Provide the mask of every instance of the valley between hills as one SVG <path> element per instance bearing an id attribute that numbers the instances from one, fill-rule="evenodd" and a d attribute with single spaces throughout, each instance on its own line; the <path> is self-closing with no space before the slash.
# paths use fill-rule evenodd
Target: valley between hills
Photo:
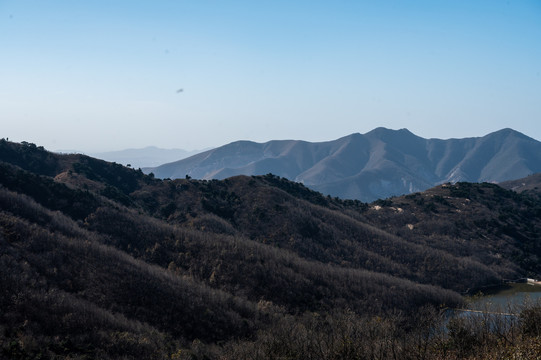
<path id="1" fill-rule="evenodd" d="M 1 139 L 0 150 L 0 357 L 11 359 L 451 359 L 536 358 L 541 352 L 541 304 L 530 304 L 516 311 L 516 319 L 509 322 L 476 318 L 446 319 L 447 309 L 467 306 L 463 295 L 509 279 L 541 277 L 541 178 L 539 174 L 501 183 L 449 181 L 422 191 L 366 202 L 326 195 L 276 174 L 230 176 L 223 179 L 162 179 L 135 169 L 78 154 L 56 154 L 32 143 L 16 143 Z M 507 130 L 499 135 L 506 139 L 523 138 Z"/>

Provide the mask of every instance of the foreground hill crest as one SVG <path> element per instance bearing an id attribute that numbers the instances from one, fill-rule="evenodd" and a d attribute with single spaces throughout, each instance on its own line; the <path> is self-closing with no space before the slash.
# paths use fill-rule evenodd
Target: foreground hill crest
<path id="1" fill-rule="evenodd" d="M 457 139 L 427 139 L 417 136 L 406 129 L 392 130 L 380 127 L 364 134 L 355 133 L 332 141 L 314 143 L 296 140 L 277 140 L 261 143 L 238 141 L 181 160 L 145 170 L 161 178 L 183 178 L 187 175 L 199 179 L 223 179 L 236 175 L 260 175 L 271 173 L 303 184 L 326 195 L 368 201 L 425 190 L 441 183 L 465 181 L 472 182 L 499 182 L 516 179 L 541 171 L 541 142 L 508 128 L 480 137 Z"/>

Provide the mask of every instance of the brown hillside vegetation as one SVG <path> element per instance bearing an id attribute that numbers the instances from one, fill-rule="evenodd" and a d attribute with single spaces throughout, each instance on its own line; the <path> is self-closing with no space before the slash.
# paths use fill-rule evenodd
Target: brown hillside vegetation
<path id="1" fill-rule="evenodd" d="M 18 144 L 0 140 L 0 357 L 17 359 L 90 358 L 172 359 L 223 358 L 312 358 L 316 359 L 465 358 L 493 351 L 534 353 L 540 329 L 522 320 L 504 327 L 488 327 L 486 322 L 445 321 L 443 309 L 463 303 L 461 293 L 508 278 L 535 277 L 541 273 L 541 201 L 528 193 L 519 194 L 492 184 L 449 183 L 425 192 L 370 203 L 326 197 L 301 185 L 272 175 L 205 181 L 186 179 L 161 181 L 136 170 L 81 155 L 57 155 L 29 143 Z M 523 320 L 540 318 L 541 307 L 533 305 L 524 310 Z"/>

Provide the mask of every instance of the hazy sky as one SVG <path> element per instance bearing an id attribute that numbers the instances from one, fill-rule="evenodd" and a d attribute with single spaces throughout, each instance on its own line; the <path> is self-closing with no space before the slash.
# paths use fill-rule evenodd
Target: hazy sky
<path id="1" fill-rule="evenodd" d="M 508 126 L 541 141 L 541 0 L 355 1 L 338 0 L 184 1 L 49 1 L 0 0 L 0 136 L 16 141 L 26 140 L 53 150 L 103 151 L 154 145 L 167 148 L 201 149 L 244 139 L 261 142 L 275 139 L 330 140 L 356 132 L 364 133 L 380 126 L 396 129 L 407 128 L 419 136 L 441 138 L 481 136 Z"/>

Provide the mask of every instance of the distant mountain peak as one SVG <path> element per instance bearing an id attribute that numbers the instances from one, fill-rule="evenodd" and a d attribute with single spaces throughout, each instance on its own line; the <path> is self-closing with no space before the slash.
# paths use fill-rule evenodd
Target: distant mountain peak
<path id="1" fill-rule="evenodd" d="M 122 150 L 96 153 L 88 154 L 94 157 L 109 161 L 116 162 L 122 164 L 129 164 L 136 168 L 141 167 L 141 168 L 160 165 L 166 163 L 182 159 L 196 154 L 201 151 L 189 151 L 181 149 L 165 149 L 154 146 L 149 146 L 142 148 L 134 148 Z"/>
<path id="2" fill-rule="evenodd" d="M 409 134 L 413 135 L 413 133 L 406 128 L 396 129 L 392 129 L 384 127 L 378 127 L 374 129 L 365 134 Z"/>
<path id="3" fill-rule="evenodd" d="M 406 128 L 398 129 L 399 130 L 390 129 L 383 127 L 379 127 L 365 134 L 365 136 L 370 137 L 374 137 L 389 140 L 396 139 L 417 138 L 421 138 L 414 134 Z"/>
<path id="4" fill-rule="evenodd" d="M 491 133 L 485 136 L 512 136 L 524 139 L 534 140 L 535 141 L 536 140 L 520 132 L 510 128 L 505 128 Z"/>

